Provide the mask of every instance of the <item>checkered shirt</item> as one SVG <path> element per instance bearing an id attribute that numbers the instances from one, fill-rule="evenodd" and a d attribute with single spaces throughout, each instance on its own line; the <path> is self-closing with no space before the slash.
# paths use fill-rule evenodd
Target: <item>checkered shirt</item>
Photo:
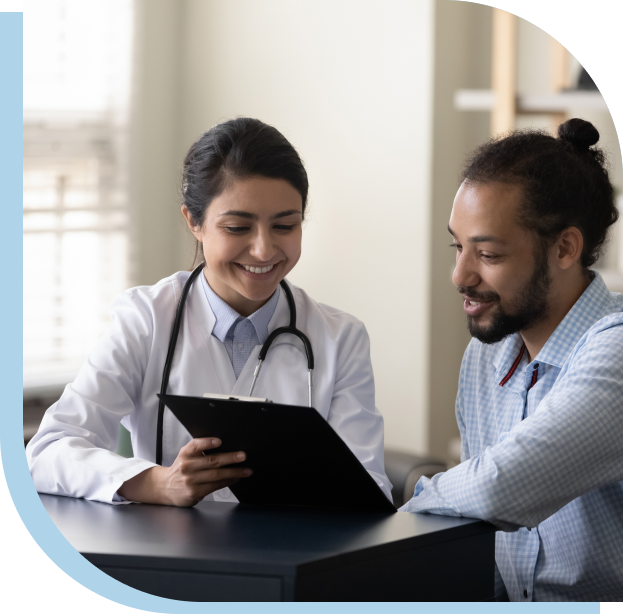
<path id="1" fill-rule="evenodd" d="M 529 362 L 525 351 L 511 376 L 507 378 L 524 345 L 519 333 L 488 346 L 473 339 L 464 353 L 455 412 L 462 438 L 462 463 L 448 471 L 418 482 L 413 498 L 400 510 L 487 519 L 503 530 L 496 535 L 497 586 L 507 591 L 511 601 L 623 601 L 623 294 L 609 293 L 600 275 L 596 274 L 591 284 L 559 325 L 536 358 Z"/>
<path id="2" fill-rule="evenodd" d="M 244 318 L 218 296 L 209 285 L 203 274 L 201 277 L 205 293 L 216 320 L 212 333 L 217 338 L 224 344 L 237 379 L 256 345 L 263 344 L 269 336 L 268 325 L 274 313 L 281 290 L 279 286 L 268 302 L 247 318 Z"/>

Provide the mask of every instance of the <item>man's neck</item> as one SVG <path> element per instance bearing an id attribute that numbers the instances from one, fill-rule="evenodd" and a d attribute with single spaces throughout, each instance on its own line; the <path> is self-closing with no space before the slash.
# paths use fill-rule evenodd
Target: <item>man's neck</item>
<path id="1" fill-rule="evenodd" d="M 521 332 L 528 354 L 529 362 L 536 357 L 565 316 L 579 299 L 593 280 L 581 270 L 578 274 L 564 275 L 553 281 L 550 289 L 547 313 L 545 318 L 526 330 Z"/>

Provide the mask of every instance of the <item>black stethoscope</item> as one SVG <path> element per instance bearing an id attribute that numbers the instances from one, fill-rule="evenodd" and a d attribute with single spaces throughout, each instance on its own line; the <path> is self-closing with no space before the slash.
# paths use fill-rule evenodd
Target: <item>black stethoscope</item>
<path id="1" fill-rule="evenodd" d="M 249 395 L 251 396 L 260 372 L 262 364 L 275 338 L 280 335 L 286 333 L 297 336 L 303 343 L 307 357 L 308 373 L 309 407 L 312 407 L 313 372 L 314 366 L 314 357 L 310 341 L 305 334 L 296 328 L 296 308 L 292 293 L 286 282 L 282 280 L 280 284 L 286 296 L 290 313 L 290 322 L 288 326 L 278 328 L 270 334 L 260 350 L 258 357 L 258 363 L 255 369 Z M 160 394 L 165 396 L 167 388 L 175 349 L 180 328 L 185 303 L 192 284 L 205 267 L 205 262 L 194 269 L 184 286 L 177 307 L 163 372 Z M 163 428 L 165 404 L 161 397 L 158 410 L 157 429 L 156 463 L 162 466 Z"/>

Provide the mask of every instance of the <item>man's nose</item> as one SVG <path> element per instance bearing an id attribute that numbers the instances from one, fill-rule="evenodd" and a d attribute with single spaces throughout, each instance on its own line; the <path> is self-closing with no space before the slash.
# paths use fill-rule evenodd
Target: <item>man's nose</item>
<path id="1" fill-rule="evenodd" d="M 452 281 L 456 286 L 471 287 L 477 286 L 480 282 L 480 277 L 472 259 L 466 253 L 458 253 L 456 263 L 452 276 Z"/>

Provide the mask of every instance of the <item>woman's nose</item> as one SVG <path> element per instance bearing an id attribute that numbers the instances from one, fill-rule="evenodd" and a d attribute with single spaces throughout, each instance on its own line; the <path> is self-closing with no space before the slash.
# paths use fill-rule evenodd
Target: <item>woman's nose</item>
<path id="1" fill-rule="evenodd" d="M 273 258 L 277 251 L 273 241 L 269 232 L 260 229 L 254 236 L 250 249 L 250 254 L 259 261 L 266 262 L 270 261 Z"/>

